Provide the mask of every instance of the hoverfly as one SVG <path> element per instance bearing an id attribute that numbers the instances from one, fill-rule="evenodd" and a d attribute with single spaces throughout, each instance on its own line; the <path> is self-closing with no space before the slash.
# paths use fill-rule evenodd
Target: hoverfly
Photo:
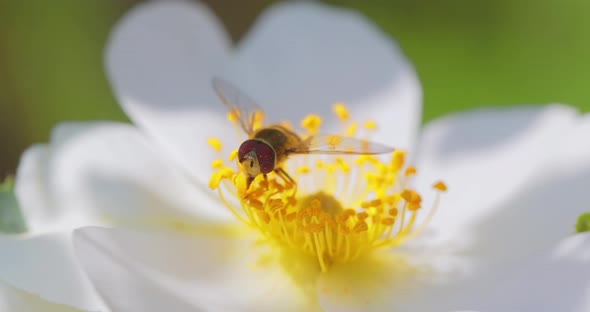
<path id="1" fill-rule="evenodd" d="M 216 93 L 233 117 L 237 119 L 238 123 L 248 137 L 239 147 L 237 156 L 247 176 L 247 189 L 258 175 L 262 174 L 266 178 L 267 173 L 274 172 L 286 182 L 295 184 L 295 182 L 281 166 L 291 155 L 304 154 L 380 154 L 393 152 L 393 148 L 381 144 L 355 138 L 324 134 L 314 135 L 306 138 L 302 138 L 290 129 L 278 124 L 273 124 L 259 127 L 255 129 L 255 125 L 263 118 L 264 112 L 255 101 L 228 82 L 218 78 L 213 78 L 212 85 Z"/>

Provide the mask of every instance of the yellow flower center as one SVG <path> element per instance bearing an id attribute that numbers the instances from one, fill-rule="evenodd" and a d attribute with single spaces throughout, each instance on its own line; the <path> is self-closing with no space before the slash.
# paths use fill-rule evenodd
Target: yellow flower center
<path id="1" fill-rule="evenodd" d="M 417 225 L 417 215 L 423 210 L 421 195 L 409 187 L 410 178 L 417 173 L 416 168 L 405 165 L 405 152 L 396 149 L 386 160 L 372 155 L 317 156 L 313 155 L 293 156 L 288 160 L 285 168 L 296 184 L 291 183 L 273 172 L 265 178 L 261 175 L 255 179 L 248 190 L 246 178 L 237 165 L 228 165 L 222 158 L 212 162 L 213 173 L 209 183 L 210 188 L 217 190 L 224 205 L 243 223 L 258 230 L 266 239 L 277 241 L 282 245 L 299 250 L 315 258 L 322 272 L 327 272 L 333 264 L 350 262 L 376 250 L 398 246 L 421 232 L 432 216 L 438 204 L 440 192 L 447 190 L 443 182 L 437 182 L 432 186 L 437 193 L 433 206 L 429 210 L 425 219 Z M 341 122 L 344 135 L 352 136 L 362 128 L 367 133 L 378 128 L 373 121 L 365 121 L 361 127 L 351 121 L 345 106 L 340 103 L 334 105 L 334 113 Z M 301 137 L 317 133 L 322 119 L 314 114 L 303 119 L 301 125 L 308 132 Z M 216 151 L 221 151 L 221 142 L 213 138 L 207 141 Z M 236 150 L 229 155 L 230 164 L 236 162 Z"/>

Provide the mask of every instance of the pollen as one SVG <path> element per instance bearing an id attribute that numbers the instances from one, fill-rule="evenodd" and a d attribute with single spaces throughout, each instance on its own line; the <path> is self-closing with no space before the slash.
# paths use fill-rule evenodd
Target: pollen
<path id="1" fill-rule="evenodd" d="M 407 178 L 408 177 L 416 174 L 417 172 L 416 168 L 412 166 L 408 167 L 407 167 L 404 174 Z"/>
<path id="2" fill-rule="evenodd" d="M 312 114 L 307 116 L 301 121 L 301 127 L 306 130 L 309 134 L 316 134 L 321 125 L 321 119 L 322 118 L 317 115 Z"/>
<path id="3" fill-rule="evenodd" d="M 246 177 L 235 163 L 235 153 L 229 156 L 229 164 L 216 159 L 212 164 L 213 171 L 208 186 L 217 192 L 221 200 L 230 212 L 246 226 L 259 232 L 262 239 L 274 242 L 280 247 L 297 250 L 316 262 L 321 272 L 327 272 L 334 264 L 351 262 L 379 250 L 398 247 L 422 232 L 433 216 L 439 202 L 439 197 L 448 187 L 440 181 L 433 184 L 432 197 L 425 203 L 419 191 L 410 187 L 411 181 L 417 173 L 416 168 L 405 165 L 405 151 L 395 150 L 388 158 L 372 155 L 331 155 L 322 157 L 311 155 L 289 159 L 283 168 L 290 176 L 291 180 L 272 172 L 265 177 L 258 175 L 246 190 Z M 309 134 L 319 130 L 321 117 L 309 114 L 300 124 Z M 338 145 L 343 136 L 327 137 L 327 145 Z M 334 105 L 334 113 L 344 115 L 345 107 Z M 347 116 L 339 119 L 343 122 L 350 123 Z"/>
<path id="4" fill-rule="evenodd" d="M 208 138 L 207 141 L 208 145 L 213 148 L 216 152 L 220 152 L 222 148 L 222 143 L 216 138 Z"/>
<path id="5" fill-rule="evenodd" d="M 238 150 L 237 149 L 233 150 L 229 155 L 228 158 L 230 162 L 232 162 L 236 159 L 238 154 Z"/>
<path id="6" fill-rule="evenodd" d="M 370 120 L 366 121 L 365 121 L 364 125 L 365 129 L 370 130 L 376 130 L 377 128 L 377 124 L 374 122 Z"/>
<path id="7" fill-rule="evenodd" d="M 437 181 L 433 186 L 433 188 L 439 191 L 444 192 L 447 190 L 447 187 L 445 183 L 441 181 Z"/>
<path id="8" fill-rule="evenodd" d="M 357 124 L 355 123 L 351 123 L 346 130 L 346 135 L 350 137 L 353 137 L 356 133 L 357 128 Z"/>
<path id="9" fill-rule="evenodd" d="M 336 116 L 342 121 L 344 121 L 348 120 L 349 116 L 349 113 L 347 108 L 341 103 L 335 103 L 333 106 L 333 111 Z"/>

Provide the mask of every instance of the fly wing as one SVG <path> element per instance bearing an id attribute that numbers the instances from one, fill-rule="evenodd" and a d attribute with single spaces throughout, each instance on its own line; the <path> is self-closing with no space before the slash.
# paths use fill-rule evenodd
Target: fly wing
<path id="1" fill-rule="evenodd" d="M 258 104 L 247 95 L 230 83 L 220 78 L 212 78 L 212 86 L 216 93 L 228 110 L 228 113 L 233 115 L 233 116 L 238 122 L 243 130 L 249 135 L 254 131 L 254 124 L 261 123 L 264 118 L 264 113 Z"/>
<path id="2" fill-rule="evenodd" d="M 306 138 L 299 147 L 289 151 L 290 153 L 297 154 L 381 154 L 393 152 L 394 148 L 378 143 L 372 142 L 366 140 L 337 135 L 319 134 Z"/>

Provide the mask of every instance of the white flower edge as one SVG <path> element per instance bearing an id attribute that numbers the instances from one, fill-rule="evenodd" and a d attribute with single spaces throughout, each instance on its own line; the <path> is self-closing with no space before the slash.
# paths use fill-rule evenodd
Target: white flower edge
<path id="1" fill-rule="evenodd" d="M 289 277 L 279 273 L 283 270 L 279 264 L 270 262 L 266 265 L 261 265 L 258 252 L 266 248 L 257 249 L 252 246 L 255 236 L 238 237 L 228 233 L 212 235 L 189 235 L 164 231 L 137 231 L 126 229 L 115 229 L 109 230 L 96 227 L 87 227 L 75 231 L 74 245 L 86 270 L 112 310 L 162 311 L 164 308 L 179 311 L 209 310 L 214 311 L 270 311 L 278 309 L 286 311 L 317 311 L 317 303 L 309 302 L 305 292 L 314 289 L 302 289 Z M 113 283 L 112 276 L 117 276 L 117 282 Z M 98 272 L 110 272 L 110 274 L 98 274 Z M 305 278 L 304 275 L 292 278 Z M 134 288 L 133 295 L 128 291 Z M 246 265 L 234 265 L 238 263 Z"/>
<path id="2" fill-rule="evenodd" d="M 29 237 L 9 235 L 0 235 L 0 249 L 2 253 L 0 260 L 0 294 L 3 298 L 0 302 L 0 307 L 4 304 L 11 308 L 6 311 L 45 311 L 40 308 L 45 306 L 50 311 L 73 311 L 77 308 L 92 311 L 104 311 L 105 307 L 87 276 L 82 270 L 73 250 L 71 230 Z"/>
<path id="3" fill-rule="evenodd" d="M 16 311 L 39 312 L 90 312 L 87 310 L 81 310 L 65 305 L 48 301 L 38 296 L 5 284 L 0 281 L 0 311 Z"/>
<path id="4" fill-rule="evenodd" d="M 443 179 L 449 187 L 442 206 L 425 234 L 432 244 L 451 241 L 460 249 L 470 245 L 487 246 L 497 260 L 516 258 L 541 247 L 540 242 L 553 242 L 571 233 L 573 224 L 580 213 L 588 210 L 585 200 L 590 200 L 589 193 L 583 191 L 584 183 L 590 183 L 587 173 L 590 168 L 590 148 L 580 143 L 590 136 L 590 115 L 580 115 L 576 109 L 565 105 L 553 104 L 545 106 L 523 106 L 500 109 L 496 108 L 480 109 L 446 116 L 429 123 L 424 129 L 416 162 L 420 171 L 415 180 L 415 186 L 419 189 L 425 189 L 437 178 Z M 423 192 L 426 201 L 431 200 L 428 192 Z M 496 252 L 502 247 L 508 252 L 503 254 Z M 427 232 L 438 233 L 435 237 Z"/>
<path id="5" fill-rule="evenodd" d="M 109 122 L 76 123 L 64 123 L 55 127 L 50 144 L 30 147 L 21 158 L 15 181 L 15 191 L 30 233 L 47 233 L 89 225 L 127 224 L 131 226 L 165 221 L 172 224 L 180 220 L 188 222 L 205 220 L 222 222 L 228 215 L 226 211 L 219 209 L 207 213 L 205 208 L 215 199 L 205 185 L 195 185 L 173 166 L 166 162 L 140 131 L 128 124 Z"/>
<path id="6" fill-rule="evenodd" d="M 522 259 L 509 265 L 490 268 L 482 280 L 443 285 L 427 284 L 405 288 L 393 271 L 381 278 L 378 290 L 382 293 L 375 293 L 375 285 L 364 284 L 364 280 L 341 274 L 322 274 L 316 284 L 299 283 L 306 276 L 292 276 L 275 264 L 255 268 L 261 255 L 245 240 L 227 240 L 221 237 L 179 237 L 172 234 L 160 234 L 119 229 L 103 229 L 90 227 L 76 230 L 75 245 L 86 269 L 113 310 L 159 311 L 164 307 L 178 311 L 189 311 L 205 309 L 231 311 L 269 311 L 279 309 L 287 311 L 319 311 L 318 306 L 305 297 L 307 291 L 317 291 L 323 311 L 377 311 L 393 307 L 415 311 L 431 311 L 433 306 L 442 311 L 466 309 L 493 311 L 511 309 L 531 311 L 550 306 L 555 308 L 572 307 L 571 311 L 585 311 L 589 307 L 586 299 L 589 294 L 587 282 L 590 277 L 589 260 L 590 234 L 580 234 L 565 238 L 532 257 Z M 117 275 L 117 283 L 112 283 L 112 275 Z M 300 279 L 298 283 L 293 282 L 294 278 Z M 376 269 L 374 273 L 385 273 Z M 105 270 L 113 274 L 104 275 Z"/>

